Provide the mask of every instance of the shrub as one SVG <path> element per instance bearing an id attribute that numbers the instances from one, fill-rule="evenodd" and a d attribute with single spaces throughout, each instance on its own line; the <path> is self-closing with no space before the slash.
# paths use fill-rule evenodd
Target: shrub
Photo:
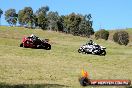
<path id="1" fill-rule="evenodd" d="M 121 45 L 127 45 L 129 42 L 129 34 L 125 31 L 118 31 L 120 32 L 116 32 L 113 36 L 114 43 L 115 42 L 116 42 Z"/>
<path id="2" fill-rule="evenodd" d="M 103 29 L 100 30 L 95 33 L 95 38 L 98 39 L 103 39 L 107 40 L 109 36 L 109 32 Z"/>

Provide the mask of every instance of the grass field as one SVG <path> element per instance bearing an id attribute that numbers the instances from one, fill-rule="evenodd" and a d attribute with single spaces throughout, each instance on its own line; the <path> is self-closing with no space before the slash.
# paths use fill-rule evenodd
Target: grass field
<path id="1" fill-rule="evenodd" d="M 81 69 L 83 68 L 87 71 L 88 71 L 91 79 L 128 79 L 132 80 L 132 46 L 121 46 L 111 41 L 97 40 L 95 40 L 95 42 L 101 45 L 106 47 L 107 55 L 105 56 L 88 55 L 84 54 L 78 54 L 77 49 L 89 39 L 81 37 L 80 37 L 67 34 L 50 31 L 43 31 L 39 29 L 34 30 L 16 27 L 0 27 L 0 88 L 82 88 L 79 83 L 78 79 L 81 74 Z M 24 48 L 18 47 L 21 42 L 22 37 L 27 36 L 28 36 L 33 33 L 43 39 L 45 38 L 49 38 L 52 45 L 52 49 L 50 50 L 36 49 Z M 107 86 L 106 88 L 125 88 L 126 87 L 113 86 L 109 87 Z M 130 34 L 132 35 L 132 30 L 129 29 Z M 105 88 L 101 86 L 97 88 Z M 87 88 L 92 88 L 90 87 L 84 87 Z"/>

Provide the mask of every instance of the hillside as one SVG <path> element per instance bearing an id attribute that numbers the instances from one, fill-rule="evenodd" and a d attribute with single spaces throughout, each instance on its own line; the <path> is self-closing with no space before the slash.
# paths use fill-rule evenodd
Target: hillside
<path id="1" fill-rule="evenodd" d="M 67 34 L 50 31 L 43 31 L 39 29 L 34 30 L 16 27 L 0 27 L 0 79 L 0 83 L 1 83 L 0 87 L 4 85 L 5 87 L 6 88 L 13 88 L 17 87 L 15 85 L 19 86 L 21 88 L 82 88 L 79 83 L 78 79 L 81 74 L 81 69 L 83 68 L 88 71 L 91 79 L 128 79 L 132 80 L 132 47 L 130 46 L 121 46 L 111 41 L 97 40 L 95 40 L 95 42 L 101 45 L 106 47 L 107 55 L 105 56 L 90 55 L 82 54 L 78 54 L 77 49 L 89 39 L 81 37 L 80 37 Z M 45 38 L 49 38 L 52 45 L 52 50 L 34 49 L 24 48 L 18 47 L 21 42 L 22 37 L 27 36 L 28 36 L 33 33 L 43 39 Z M 132 34 L 132 30 L 129 29 L 128 31 Z M 115 88 L 115 87 L 105 87 L 107 88 Z M 116 87 L 118 88 L 126 88 L 124 87 Z M 87 87 L 85 88 L 89 88 L 91 87 Z"/>

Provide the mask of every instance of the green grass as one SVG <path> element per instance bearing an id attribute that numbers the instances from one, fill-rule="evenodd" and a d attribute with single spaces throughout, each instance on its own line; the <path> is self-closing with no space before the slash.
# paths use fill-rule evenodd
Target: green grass
<path id="1" fill-rule="evenodd" d="M 39 29 L 35 30 L 16 27 L 2 27 L 4 26 L 0 27 L 0 84 L 0 88 L 82 88 L 79 83 L 78 79 L 81 74 L 81 69 L 83 68 L 87 71 L 88 71 L 91 79 L 128 79 L 132 80 L 132 47 L 130 46 L 121 46 L 111 41 L 97 40 L 95 40 L 95 42 L 103 46 L 107 47 L 107 55 L 105 56 L 88 55 L 84 54 L 78 54 L 77 49 L 89 39 L 81 37 L 80 37 L 67 34 L 50 31 L 43 31 Z M 23 48 L 19 47 L 19 45 L 23 36 L 28 36 L 33 33 L 43 39 L 45 38 L 49 38 L 52 45 L 52 49 L 50 50 L 37 49 Z M 132 35 L 132 30 L 129 29 L 129 30 Z M 108 88 L 116 88 L 114 87 L 106 87 Z M 120 88 L 125 88 L 123 87 L 117 87 Z M 90 87 L 85 87 L 88 88 Z"/>

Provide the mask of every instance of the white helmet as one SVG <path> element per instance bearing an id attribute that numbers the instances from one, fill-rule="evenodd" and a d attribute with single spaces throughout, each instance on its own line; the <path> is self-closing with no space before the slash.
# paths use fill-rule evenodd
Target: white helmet
<path id="1" fill-rule="evenodd" d="M 32 34 L 31 33 L 30 37 L 34 37 L 36 35 Z"/>

